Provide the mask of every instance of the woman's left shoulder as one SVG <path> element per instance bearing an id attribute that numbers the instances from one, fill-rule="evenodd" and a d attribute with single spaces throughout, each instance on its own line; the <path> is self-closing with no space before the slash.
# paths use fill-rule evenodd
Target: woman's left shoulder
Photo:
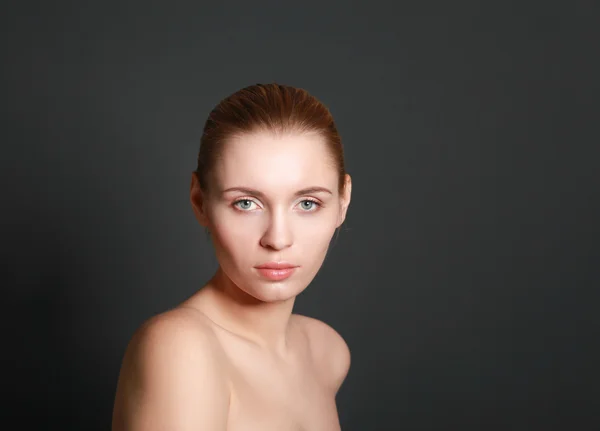
<path id="1" fill-rule="evenodd" d="M 316 364 L 324 373 L 328 381 L 337 392 L 347 375 L 350 367 L 351 358 L 349 346 L 341 334 L 328 324 L 318 319 L 293 313 L 293 318 L 307 338 L 313 358 Z"/>

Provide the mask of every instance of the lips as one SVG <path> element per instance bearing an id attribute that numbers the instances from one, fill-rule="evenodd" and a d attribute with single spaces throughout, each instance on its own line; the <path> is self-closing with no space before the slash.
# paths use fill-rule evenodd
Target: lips
<path id="1" fill-rule="evenodd" d="M 287 262 L 269 262 L 255 267 L 262 276 L 267 279 L 274 281 L 278 281 L 283 280 L 291 276 L 295 271 L 298 266 L 291 264 Z"/>
<path id="2" fill-rule="evenodd" d="M 294 265 L 287 262 L 267 262 L 267 263 L 257 266 L 256 267 L 256 268 L 261 269 L 287 269 L 297 267 L 297 265 Z"/>

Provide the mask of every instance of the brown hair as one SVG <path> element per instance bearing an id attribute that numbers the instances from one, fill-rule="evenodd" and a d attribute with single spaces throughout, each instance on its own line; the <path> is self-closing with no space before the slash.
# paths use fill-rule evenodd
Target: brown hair
<path id="1" fill-rule="evenodd" d="M 304 89 L 273 83 L 269 84 L 258 84 L 246 87 L 223 99 L 211 112 L 205 124 L 198 156 L 196 173 L 202 188 L 206 191 L 210 172 L 226 140 L 241 134 L 262 131 L 268 131 L 276 134 L 293 133 L 317 133 L 325 139 L 339 175 L 339 191 L 343 191 L 345 173 L 344 155 L 340 137 L 331 114 L 327 107 Z"/>

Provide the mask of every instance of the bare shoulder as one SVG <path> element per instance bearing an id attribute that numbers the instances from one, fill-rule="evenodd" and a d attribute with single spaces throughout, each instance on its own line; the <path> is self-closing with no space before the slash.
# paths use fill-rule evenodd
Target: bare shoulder
<path id="1" fill-rule="evenodd" d="M 300 326 L 307 337 L 312 355 L 318 367 L 323 370 L 324 377 L 329 385 L 337 392 L 341 386 L 347 375 L 350 367 L 351 359 L 350 349 L 342 336 L 328 324 L 320 320 L 306 316 L 295 314 L 293 316 L 296 323 Z"/>
<path id="2" fill-rule="evenodd" d="M 212 330 L 199 311 L 188 308 L 176 308 L 152 317 L 143 323 L 134 334 L 128 346 L 126 354 L 137 359 L 141 360 L 140 364 L 146 364 L 157 357 L 166 356 L 164 359 L 183 361 L 192 364 L 197 361 L 209 362 L 217 358 L 220 351 L 219 346 Z"/>
<path id="3" fill-rule="evenodd" d="M 150 318 L 140 326 L 131 339 L 127 347 L 120 372 L 113 414 L 113 431 L 126 431 L 169 429 L 185 430 L 198 429 L 225 429 L 229 398 L 229 391 L 218 344 L 211 329 L 196 310 L 177 308 Z"/>

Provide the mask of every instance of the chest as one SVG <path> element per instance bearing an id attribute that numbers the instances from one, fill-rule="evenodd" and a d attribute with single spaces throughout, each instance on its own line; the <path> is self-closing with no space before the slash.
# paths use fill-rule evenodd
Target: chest
<path id="1" fill-rule="evenodd" d="M 232 393 L 230 403 L 228 431 L 248 430 L 275 431 L 339 431 L 340 427 L 334 393 L 318 377 L 318 372 L 310 362 L 300 362 L 290 367 L 282 368 L 267 361 L 260 362 L 246 356 L 246 360 L 240 363 L 231 371 Z"/>

